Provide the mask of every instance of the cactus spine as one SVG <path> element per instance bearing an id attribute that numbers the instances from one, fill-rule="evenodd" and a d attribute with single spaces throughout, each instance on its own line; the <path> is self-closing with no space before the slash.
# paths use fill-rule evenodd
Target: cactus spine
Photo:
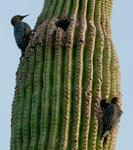
<path id="1" fill-rule="evenodd" d="M 34 34 L 30 37 L 30 41 L 24 56 L 20 62 L 16 76 L 16 83 L 15 94 L 12 109 L 11 143 L 11 150 L 78 150 L 114 150 L 118 131 L 119 125 L 115 128 L 107 138 L 101 140 L 102 124 L 99 120 L 100 104 L 101 98 L 107 98 L 109 103 L 114 96 L 119 98 L 118 105 L 121 106 L 120 70 L 116 50 L 113 43 L 111 33 L 111 27 L 110 23 L 112 6 L 112 0 L 53 0 L 45 0 L 44 7 L 36 23 Z"/>

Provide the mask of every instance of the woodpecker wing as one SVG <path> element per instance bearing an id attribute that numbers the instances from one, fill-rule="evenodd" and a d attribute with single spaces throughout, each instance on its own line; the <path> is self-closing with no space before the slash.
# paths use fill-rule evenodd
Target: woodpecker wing
<path id="1" fill-rule="evenodd" d="M 109 132 L 114 128 L 115 128 L 115 127 L 119 121 L 120 117 L 122 113 L 122 112 L 119 106 L 118 106 L 114 104 L 110 104 L 107 108 L 104 115 L 103 122 L 103 129 L 102 136 L 106 135 L 106 132 L 110 131 Z"/>
<path id="2" fill-rule="evenodd" d="M 16 42 L 18 46 L 21 50 L 25 50 L 26 46 L 27 48 L 29 37 L 29 32 L 27 35 L 27 25 L 30 29 L 29 25 L 24 22 L 21 22 L 17 24 L 14 28 L 14 34 Z"/>

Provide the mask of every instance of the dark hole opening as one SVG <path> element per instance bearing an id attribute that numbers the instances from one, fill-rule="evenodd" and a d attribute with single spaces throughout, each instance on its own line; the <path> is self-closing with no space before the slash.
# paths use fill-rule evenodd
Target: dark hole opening
<path id="1" fill-rule="evenodd" d="M 107 99 L 102 99 L 100 103 L 102 109 L 106 109 L 109 105 L 109 103 L 107 103 Z"/>
<path id="2" fill-rule="evenodd" d="M 67 19 L 65 20 L 62 19 L 60 20 L 57 22 L 56 21 L 56 26 L 61 28 L 65 31 L 66 31 L 70 23 Z"/>

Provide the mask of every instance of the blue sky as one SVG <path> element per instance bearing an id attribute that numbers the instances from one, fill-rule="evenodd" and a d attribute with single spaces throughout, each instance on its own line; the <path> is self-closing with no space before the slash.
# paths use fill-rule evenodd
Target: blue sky
<path id="1" fill-rule="evenodd" d="M 0 5 L 0 42 L 1 46 L 0 55 L 0 97 L 1 95 L 0 104 L 0 149 L 9 150 L 10 140 L 10 128 L 11 106 L 12 102 L 14 93 L 15 81 L 15 75 L 19 62 L 20 52 L 17 47 L 13 35 L 13 28 L 10 23 L 11 17 L 17 14 L 25 15 L 26 13 L 31 15 L 24 20 L 29 23 L 32 28 L 34 27 L 36 20 L 42 9 L 43 0 L 34 1 L 32 0 L 25 0 L 21 1 L 15 0 L 11 1 L 7 0 L 3 0 Z M 120 0 L 114 0 L 112 19 L 112 25 L 113 39 L 118 53 L 120 64 L 121 69 L 123 102 L 122 103 L 122 108 L 124 112 L 122 116 L 120 129 L 119 132 L 117 142 L 116 150 L 131 150 L 133 141 L 132 139 L 133 133 L 133 100 L 132 96 L 133 90 L 133 53 L 132 49 L 133 39 L 133 1 L 131 0 L 124 1 L 124 0 L 118 1 Z"/>

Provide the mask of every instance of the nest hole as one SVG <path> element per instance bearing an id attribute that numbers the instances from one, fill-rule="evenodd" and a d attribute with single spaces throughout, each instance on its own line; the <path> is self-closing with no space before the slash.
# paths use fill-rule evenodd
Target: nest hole
<path id="1" fill-rule="evenodd" d="M 102 99 L 100 103 L 102 109 L 105 110 L 109 105 L 109 103 L 107 103 L 107 99 Z"/>
<path id="2" fill-rule="evenodd" d="M 62 20 L 64 19 L 61 19 L 55 23 L 57 27 L 59 27 L 63 29 L 65 31 L 66 31 L 70 23 L 68 20 L 69 19 Z"/>

